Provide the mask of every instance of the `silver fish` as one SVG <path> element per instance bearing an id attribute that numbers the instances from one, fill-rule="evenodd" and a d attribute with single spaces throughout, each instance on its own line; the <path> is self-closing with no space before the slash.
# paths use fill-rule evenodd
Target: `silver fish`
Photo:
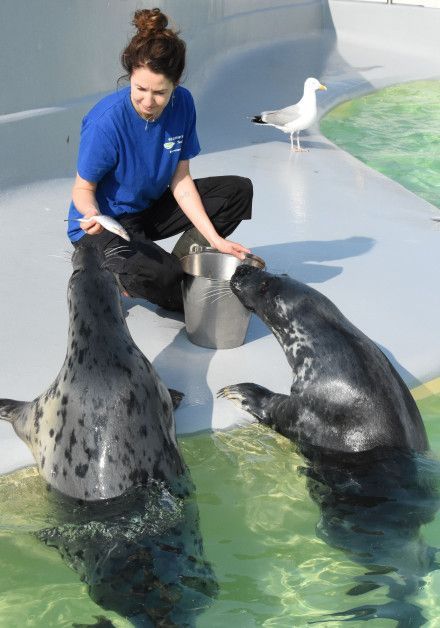
<path id="1" fill-rule="evenodd" d="M 112 217 L 100 214 L 92 217 L 87 218 L 83 218 L 73 219 L 81 222 L 88 222 L 94 220 L 100 224 L 103 228 L 119 236 L 125 240 L 130 242 L 130 237 L 129 235 L 122 225 L 113 218 Z"/>

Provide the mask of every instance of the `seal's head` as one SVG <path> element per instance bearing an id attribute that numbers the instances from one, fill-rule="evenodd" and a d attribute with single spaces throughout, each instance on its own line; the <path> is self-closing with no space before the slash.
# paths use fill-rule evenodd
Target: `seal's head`
<path id="1" fill-rule="evenodd" d="M 243 264 L 238 267 L 231 279 L 230 285 L 232 290 L 240 300 L 246 308 L 257 314 L 266 322 L 270 322 L 267 318 L 272 316 L 275 309 L 275 304 L 282 304 L 281 308 L 286 315 L 288 310 L 295 308 L 303 293 L 300 284 L 286 275 L 275 275 L 248 265 Z"/>
<path id="2" fill-rule="evenodd" d="M 230 284 L 233 291 L 246 308 L 257 314 L 283 344 L 282 338 L 292 330 L 292 324 L 308 320 L 312 326 L 319 319 L 326 316 L 327 305 L 322 308 L 316 297 L 316 291 L 304 284 L 284 274 L 277 275 L 246 265 L 240 265 L 232 277 Z M 321 294 L 321 300 L 328 302 L 325 297 Z"/>
<path id="3" fill-rule="evenodd" d="M 230 284 L 232 290 L 247 309 L 260 314 L 259 307 L 269 294 L 276 290 L 276 277 L 262 270 L 246 264 L 241 264 L 236 270 L 231 279 Z"/>
<path id="4" fill-rule="evenodd" d="M 105 263 L 105 257 L 103 252 L 94 246 L 78 246 L 74 251 L 71 258 L 73 270 L 74 272 L 78 271 L 97 272 L 101 270 Z"/>
<path id="5" fill-rule="evenodd" d="M 71 260 L 73 268 L 73 272 L 69 280 L 68 295 L 71 295 L 73 291 L 78 297 L 84 297 L 92 303 L 111 300 L 120 301 L 119 296 L 119 291 L 114 274 L 107 268 L 105 254 L 98 249 L 92 246 L 80 246 L 74 250 Z"/>

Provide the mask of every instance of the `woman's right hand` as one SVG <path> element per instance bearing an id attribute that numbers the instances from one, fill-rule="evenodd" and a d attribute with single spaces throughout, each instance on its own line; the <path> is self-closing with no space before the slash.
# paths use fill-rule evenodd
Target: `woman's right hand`
<path id="1" fill-rule="evenodd" d="M 87 235 L 97 235 L 105 230 L 104 229 L 101 224 L 100 224 L 93 219 L 94 216 L 100 215 L 100 213 L 95 207 L 83 215 L 85 219 L 91 218 L 93 220 L 84 221 L 80 221 L 80 225 Z"/>

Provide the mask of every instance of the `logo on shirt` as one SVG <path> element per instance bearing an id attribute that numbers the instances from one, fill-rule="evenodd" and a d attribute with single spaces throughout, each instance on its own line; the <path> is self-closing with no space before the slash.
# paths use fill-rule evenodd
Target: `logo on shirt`
<path id="1" fill-rule="evenodd" d="M 177 152 L 181 150 L 181 145 L 183 141 L 183 135 L 173 137 L 169 138 L 167 142 L 165 142 L 163 146 L 167 150 L 171 153 Z"/>

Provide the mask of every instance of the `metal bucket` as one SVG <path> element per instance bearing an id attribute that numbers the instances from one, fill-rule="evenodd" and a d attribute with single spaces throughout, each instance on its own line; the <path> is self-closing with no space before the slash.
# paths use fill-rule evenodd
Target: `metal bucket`
<path id="1" fill-rule="evenodd" d="M 230 280 L 236 269 L 241 263 L 254 266 L 263 269 L 266 263 L 260 258 L 248 253 L 244 261 L 239 260 L 235 256 L 221 253 L 217 250 L 206 247 L 198 247 L 191 253 L 180 260 L 185 274 L 182 283 L 182 288 L 186 328 L 188 337 L 194 344 L 209 348 L 222 349 L 233 348 L 243 344 L 250 319 L 250 313 L 233 293 L 230 288 Z"/>

